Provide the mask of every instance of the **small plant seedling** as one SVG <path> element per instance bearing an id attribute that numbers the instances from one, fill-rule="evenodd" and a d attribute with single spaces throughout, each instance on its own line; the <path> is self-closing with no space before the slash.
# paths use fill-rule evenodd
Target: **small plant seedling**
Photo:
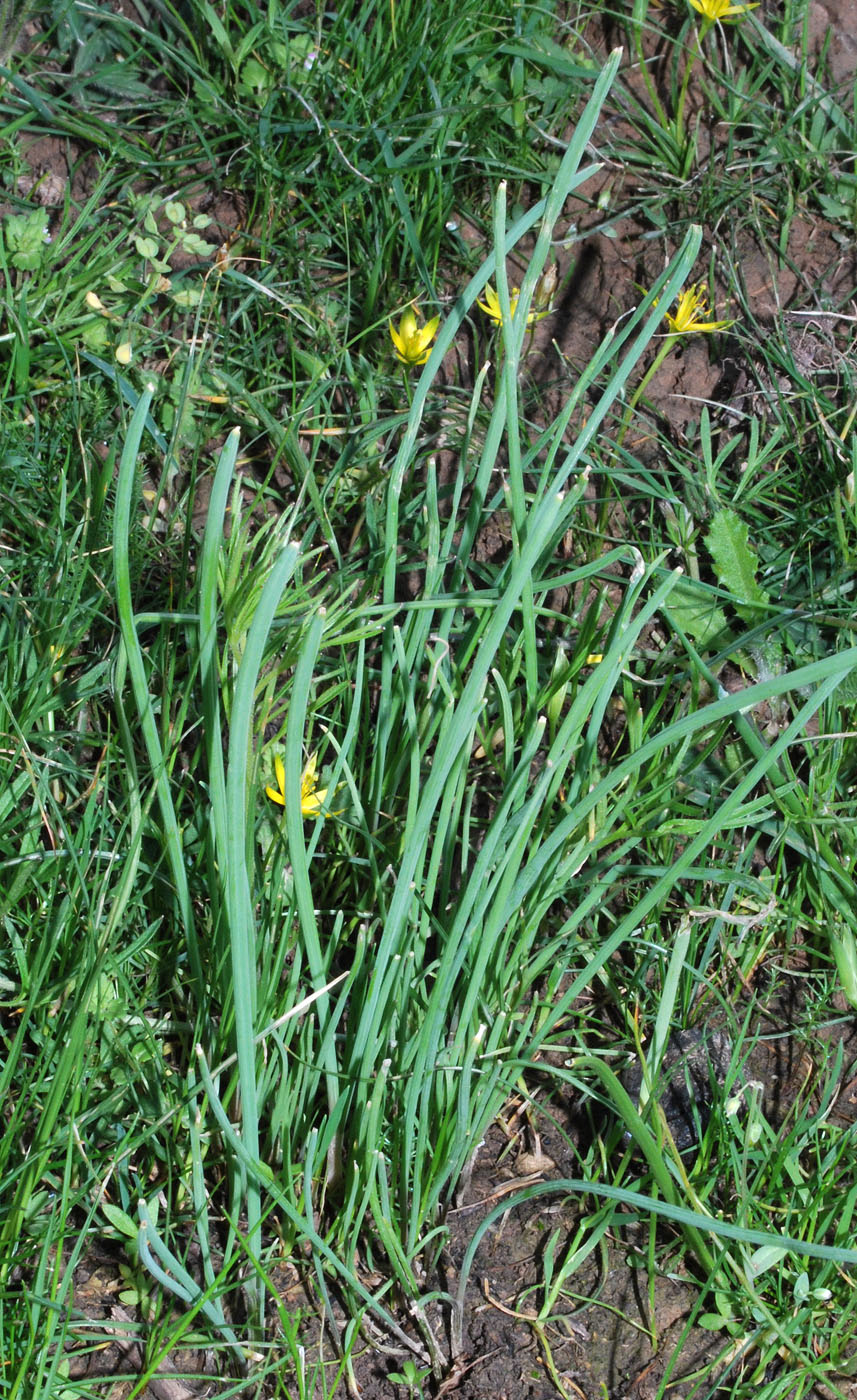
<path id="1" fill-rule="evenodd" d="M 412 1359 L 408 1358 L 403 1362 L 401 1371 L 390 1373 L 389 1380 L 397 1385 L 406 1387 L 408 1400 L 421 1400 L 424 1394 L 423 1384 L 431 1373 L 431 1368 L 418 1368 Z"/>
<path id="2" fill-rule="evenodd" d="M 46 247 L 49 242 L 48 225 L 48 214 L 42 209 L 34 209 L 26 213 L 6 215 L 3 226 L 3 233 L 6 250 L 12 266 L 20 271 L 36 271 L 42 266 Z"/>

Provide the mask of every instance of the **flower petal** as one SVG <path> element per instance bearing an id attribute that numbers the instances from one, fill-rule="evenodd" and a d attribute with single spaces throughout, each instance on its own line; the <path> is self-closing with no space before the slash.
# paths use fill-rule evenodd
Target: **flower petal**
<path id="1" fill-rule="evenodd" d="M 315 789 L 302 799 L 301 808 L 303 816 L 313 816 L 321 813 L 327 794 L 328 789 Z"/>
<path id="2" fill-rule="evenodd" d="M 431 342 L 436 334 L 440 319 L 439 315 L 434 317 L 424 326 L 420 327 L 413 304 L 403 311 L 397 330 L 389 321 L 389 330 L 397 357 L 403 364 L 412 366 L 424 363 L 429 357 Z"/>
<path id="3" fill-rule="evenodd" d="M 425 324 L 422 330 L 418 332 L 418 336 L 420 343 L 422 349 L 430 346 L 436 335 L 440 320 L 440 315 L 437 315 Z"/>

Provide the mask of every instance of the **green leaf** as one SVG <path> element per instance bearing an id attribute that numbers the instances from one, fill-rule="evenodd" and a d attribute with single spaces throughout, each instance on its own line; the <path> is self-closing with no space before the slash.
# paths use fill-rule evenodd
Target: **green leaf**
<path id="1" fill-rule="evenodd" d="M 749 529 L 734 510 L 726 508 L 716 512 L 705 540 L 720 584 L 730 592 L 735 610 L 750 626 L 759 621 L 770 597 L 757 582 L 758 558 L 749 541 Z"/>
<path id="2" fill-rule="evenodd" d="M 805 1270 L 800 1273 L 795 1281 L 793 1292 L 794 1298 L 797 1303 L 803 1303 L 809 1295 L 809 1278 L 808 1274 Z"/>
<path id="3" fill-rule="evenodd" d="M 182 245 L 184 249 L 188 254 L 206 258 L 210 256 L 216 251 L 215 246 L 203 239 L 199 234 L 192 232 L 186 232 L 182 238 Z"/>
<path id="4" fill-rule="evenodd" d="M 102 1202 L 102 1211 L 111 1224 L 122 1234 L 136 1241 L 138 1230 L 138 1223 L 118 1207 L 108 1202 Z"/>
<path id="5" fill-rule="evenodd" d="M 719 643 L 729 634 L 729 625 L 723 610 L 716 604 L 711 590 L 689 578 L 683 577 L 678 579 L 669 597 L 669 612 L 681 628 L 703 649 L 710 648 Z"/>
<path id="6" fill-rule="evenodd" d="M 857 1007 L 857 942 L 852 931 L 837 921 L 838 928 L 830 928 L 831 944 L 837 969 L 845 996 L 853 1007 Z"/>
<path id="7" fill-rule="evenodd" d="M 197 307 L 202 300 L 203 292 L 203 288 L 185 287 L 171 293 L 171 299 L 175 305 L 187 309 Z"/>
<path id="8" fill-rule="evenodd" d="M 697 1326 L 705 1330 L 718 1331 L 729 1328 L 730 1322 L 720 1314 L 708 1312 L 703 1314 L 697 1318 Z"/>
<path id="9" fill-rule="evenodd" d="M 150 261 L 157 259 L 159 251 L 159 245 L 154 238 L 145 238 L 137 235 L 134 240 L 135 246 L 137 251 L 140 256 Z"/>
<path id="10" fill-rule="evenodd" d="M 761 1247 L 754 1251 L 749 1261 L 749 1266 L 754 1280 L 784 1259 L 788 1251 L 780 1246 L 776 1245 L 769 1245 Z"/>
<path id="11" fill-rule="evenodd" d="M 42 264 L 48 232 L 48 215 L 44 210 L 38 209 L 26 214 L 14 215 L 7 215 L 4 225 L 4 236 L 12 265 L 19 270 L 34 271 Z"/>
<path id="12" fill-rule="evenodd" d="M 241 94 L 263 104 L 272 85 L 271 74 L 254 58 L 250 58 L 242 65 L 238 88 Z"/>
<path id="13" fill-rule="evenodd" d="M 94 318 L 84 323 L 81 332 L 82 340 L 87 349 L 97 352 L 105 350 L 110 340 L 110 329 L 108 323 L 102 318 Z"/>

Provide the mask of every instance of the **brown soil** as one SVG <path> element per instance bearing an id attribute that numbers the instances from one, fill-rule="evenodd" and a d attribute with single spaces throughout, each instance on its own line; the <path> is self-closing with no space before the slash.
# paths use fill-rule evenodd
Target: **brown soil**
<path id="1" fill-rule="evenodd" d="M 592 1128 L 584 1106 L 570 1096 L 553 1095 L 549 1124 L 537 1138 L 514 1104 L 486 1136 L 461 1199 L 448 1214 L 449 1240 L 435 1286 L 454 1294 L 464 1253 L 485 1216 L 507 1197 L 511 1207 L 485 1232 L 465 1292 L 463 1351 L 440 1384 L 424 1383 L 425 1395 L 454 1395 L 466 1400 L 555 1400 L 557 1394 L 588 1400 L 653 1400 L 667 1374 L 670 1396 L 683 1400 L 696 1395 L 692 1374 L 713 1362 L 725 1385 L 741 1374 L 727 1359 L 728 1338 L 687 1325 L 701 1282 L 691 1274 L 669 1228 L 659 1229 L 658 1272 L 648 1281 L 649 1227 L 618 1216 L 603 1242 L 574 1275 L 540 1328 L 544 1249 L 554 1237 L 559 1260 L 580 1223 L 600 1205 L 594 1197 L 573 1196 L 564 1188 L 519 1205 L 518 1196 L 528 1185 L 578 1176 L 572 1142 L 581 1145 Z M 842 1047 L 841 1067 L 829 1114 L 830 1123 L 844 1128 L 857 1120 L 857 1019 L 843 1004 L 832 1008 L 828 1025 L 817 1026 L 817 1010 L 807 1007 L 807 981 L 788 977 L 769 1004 L 751 997 L 751 1021 L 761 1037 L 743 1068 L 743 1078 L 765 1085 L 764 1112 L 773 1124 L 785 1122 L 794 1108 L 816 1109 L 838 1045 Z M 70 1379 L 95 1382 L 106 1399 L 127 1400 L 145 1364 L 146 1326 L 139 1307 L 128 1299 L 129 1269 L 120 1247 L 91 1247 L 74 1275 L 74 1316 L 68 1355 Z M 220 1394 L 230 1372 L 223 1355 L 186 1346 L 173 1349 L 141 1394 L 151 1400 L 186 1400 Z M 370 1328 L 368 1345 L 356 1354 L 355 1373 L 363 1400 L 396 1400 L 407 1391 L 391 1379 L 406 1359 Z M 283 1307 L 305 1311 L 313 1298 L 311 1279 L 285 1260 L 271 1271 Z M 428 1319 L 445 1352 L 449 1350 L 449 1314 L 435 1307 Z M 746 1015 L 746 992 L 737 988 L 736 1020 Z M 830 1392 L 818 1387 L 806 1400 L 828 1400 Z M 308 1331 L 306 1342 L 310 1355 L 319 1338 Z M 711 1112 L 722 1113 L 722 1099 Z"/>

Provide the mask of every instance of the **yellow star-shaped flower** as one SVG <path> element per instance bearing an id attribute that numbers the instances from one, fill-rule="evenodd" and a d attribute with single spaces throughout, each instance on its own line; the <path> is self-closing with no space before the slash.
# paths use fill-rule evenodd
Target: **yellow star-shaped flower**
<path id="1" fill-rule="evenodd" d="M 410 366 L 417 366 L 425 363 L 429 357 L 432 343 L 436 335 L 441 316 L 435 316 L 423 326 L 419 326 L 415 310 L 411 305 L 403 313 L 397 330 L 390 321 L 389 325 L 390 333 L 397 357 L 403 363 Z"/>
<path id="2" fill-rule="evenodd" d="M 746 3 L 734 4 L 729 0 L 690 0 L 691 6 L 710 24 L 727 19 L 740 17 L 750 10 L 757 7 L 758 3 Z"/>
<path id="3" fill-rule="evenodd" d="M 705 320 L 709 312 L 706 285 L 703 283 L 692 286 L 681 293 L 675 314 L 665 313 L 671 335 L 681 335 L 702 332 L 711 332 L 726 328 L 734 323 L 732 320 Z"/>
<path id="4" fill-rule="evenodd" d="M 316 776 L 317 768 L 317 752 L 311 755 L 304 768 L 301 777 L 301 813 L 304 818 L 321 814 L 328 790 L 318 788 Z M 281 759 L 278 755 L 274 760 L 277 788 L 266 786 L 266 795 L 278 805 L 286 806 L 285 782 L 285 769 Z"/>
<path id="5" fill-rule="evenodd" d="M 485 302 L 477 300 L 477 305 L 494 321 L 498 324 L 502 323 L 503 318 L 498 294 L 490 283 L 486 286 L 485 295 Z M 510 310 L 513 318 L 515 314 L 520 294 L 518 287 L 511 287 L 509 291 Z M 548 309 L 542 310 L 532 309 L 527 316 L 527 325 L 532 325 L 535 321 L 543 319 L 548 313 Z"/>

